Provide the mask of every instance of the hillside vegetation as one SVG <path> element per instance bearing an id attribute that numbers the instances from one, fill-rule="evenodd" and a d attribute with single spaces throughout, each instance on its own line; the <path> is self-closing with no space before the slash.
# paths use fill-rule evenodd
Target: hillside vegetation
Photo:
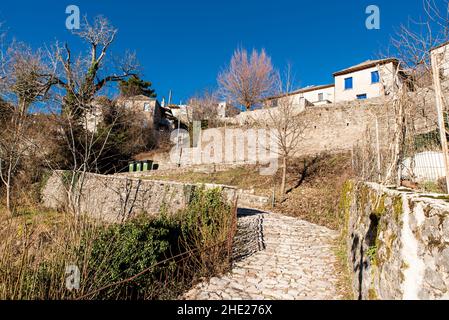
<path id="1" fill-rule="evenodd" d="M 339 223 L 336 213 L 342 189 L 344 182 L 352 176 L 351 161 L 350 155 L 345 153 L 338 154 L 322 154 L 294 159 L 288 164 L 287 179 L 287 195 L 282 202 L 278 193 L 281 177 L 280 169 L 275 176 L 261 176 L 257 166 L 242 166 L 212 173 L 205 173 L 190 171 L 182 173 L 175 173 L 155 174 L 145 178 L 155 180 L 168 180 L 185 182 L 221 184 L 233 186 L 246 190 L 253 190 L 256 195 L 273 197 L 273 190 L 275 190 L 276 203 L 274 208 L 267 208 L 270 210 L 297 217 L 334 229 L 338 229 Z"/>
<path id="2" fill-rule="evenodd" d="M 108 299 L 116 300 L 147 299 L 176 299 L 197 282 L 209 277 L 217 275 L 229 269 L 232 240 L 235 230 L 235 212 L 221 197 L 219 189 L 199 190 L 195 192 L 189 206 L 174 216 L 167 216 L 163 210 L 155 219 L 143 214 L 120 224 L 109 224 L 84 216 L 76 217 L 68 213 L 52 211 L 39 208 L 23 210 L 20 215 L 10 217 L 4 208 L 0 209 L 0 300 L 85 299 L 89 300 Z M 79 286 L 67 287 L 67 280 L 72 286 L 75 267 L 79 270 Z"/>

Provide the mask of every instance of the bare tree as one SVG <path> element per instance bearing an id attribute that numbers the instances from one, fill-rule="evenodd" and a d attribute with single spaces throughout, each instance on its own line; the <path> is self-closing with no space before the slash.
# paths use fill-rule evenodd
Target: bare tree
<path id="1" fill-rule="evenodd" d="M 216 92 L 205 90 L 202 94 L 198 94 L 193 97 L 189 99 L 188 103 L 187 118 L 188 122 L 207 120 L 212 121 L 216 120 L 218 115 L 218 109 L 219 101 Z"/>
<path id="2" fill-rule="evenodd" d="M 284 197 L 286 193 L 286 181 L 288 162 L 298 151 L 300 144 L 305 139 L 305 131 L 307 127 L 303 114 L 303 109 L 296 105 L 291 95 L 293 82 L 290 65 L 288 66 L 283 80 L 279 76 L 276 81 L 278 88 L 277 100 L 276 107 L 266 107 L 260 116 L 251 120 L 251 122 L 260 128 L 265 128 L 271 131 L 274 136 L 274 141 L 277 146 L 278 154 L 282 160 L 282 178 L 280 190 L 281 197 Z"/>
<path id="3" fill-rule="evenodd" d="M 13 43 L 6 51 L 1 53 L 2 63 L 1 73 L 2 83 L 2 88 L 1 93 L 3 102 L 0 131 L 0 180 L 3 184 L 6 190 L 6 207 L 9 213 L 13 214 L 12 201 L 13 197 L 12 192 L 12 188 L 15 176 L 21 165 L 23 158 L 29 156 L 35 147 L 29 140 L 27 136 L 31 122 L 29 111 L 30 106 L 36 102 L 46 99 L 48 93 L 53 83 L 54 68 L 44 62 L 42 51 L 33 51 L 25 45 L 20 43 Z"/>
<path id="4" fill-rule="evenodd" d="M 395 121 L 390 143 L 389 165 L 383 180 L 387 183 L 394 183 L 398 186 L 402 184 L 402 170 L 404 158 L 415 153 L 415 138 L 418 134 L 415 127 L 415 120 L 416 114 L 421 114 L 430 117 L 434 114 L 429 114 L 417 97 L 413 92 L 425 88 L 433 90 L 432 81 L 432 69 L 430 52 L 432 48 L 449 40 L 449 12 L 448 1 L 423 0 L 423 6 L 425 15 L 418 20 L 411 19 L 405 24 L 401 25 L 391 40 L 392 51 L 399 59 L 400 63 L 394 77 L 401 80 L 395 84 L 394 93 L 391 97 L 391 101 L 385 102 L 391 107 Z M 437 125 L 435 120 L 435 126 L 429 127 L 428 131 L 434 130 Z M 434 146 L 434 142 L 429 140 L 429 146 Z"/>
<path id="5" fill-rule="evenodd" d="M 56 98 L 58 104 L 62 106 L 61 115 L 57 117 L 64 141 L 65 147 L 69 152 L 71 159 L 69 166 L 72 172 L 68 187 L 69 208 L 75 213 L 79 212 L 79 207 L 84 178 L 87 172 L 99 172 L 98 164 L 106 149 L 112 145 L 108 144 L 113 128 L 117 128 L 117 121 L 123 118 L 118 116 L 115 120 L 110 122 L 108 128 L 102 127 L 101 131 L 97 130 L 97 125 L 102 119 L 101 104 L 95 101 L 107 84 L 120 81 L 132 76 L 137 76 L 139 67 L 135 55 L 127 52 L 122 59 L 113 59 L 109 64 L 106 57 L 116 37 L 117 31 L 105 17 L 97 16 L 92 24 L 85 18 L 81 29 L 74 33 L 86 43 L 89 49 L 88 53 L 74 58 L 68 43 L 61 47 L 58 43 L 49 50 L 50 54 L 61 67 L 58 74 L 53 83 L 62 88 Z"/>
<path id="6" fill-rule="evenodd" d="M 218 79 L 219 89 L 226 101 L 234 104 L 243 106 L 248 110 L 260 104 L 264 98 L 272 94 L 276 82 L 277 74 L 272 66 L 271 59 L 266 53 L 263 48 L 260 53 L 254 49 L 250 56 L 245 49 L 237 49 L 232 56 L 230 64 L 225 70 L 218 75 Z"/>

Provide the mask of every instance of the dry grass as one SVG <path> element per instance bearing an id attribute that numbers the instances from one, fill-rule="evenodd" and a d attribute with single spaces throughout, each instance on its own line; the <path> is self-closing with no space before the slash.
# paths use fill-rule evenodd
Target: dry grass
<path id="1" fill-rule="evenodd" d="M 0 300 L 107 299 L 175 299 L 200 278 L 207 278 L 221 273 L 229 269 L 232 243 L 236 222 L 236 207 L 232 210 L 222 198 L 220 190 L 197 190 L 194 195 L 195 200 L 187 208 L 172 216 L 166 215 L 163 210 L 156 219 L 143 214 L 121 224 L 109 224 L 83 216 L 75 216 L 38 207 L 19 209 L 17 215 L 11 216 L 0 206 Z M 80 287 L 76 290 L 68 290 L 66 286 L 67 274 L 65 269 L 69 266 L 77 266 L 81 272 Z"/>
<path id="2" fill-rule="evenodd" d="M 352 177 L 351 158 L 349 154 L 335 154 L 333 155 L 321 155 L 314 157 L 306 157 L 290 162 L 287 174 L 287 185 L 289 191 L 285 200 L 269 210 L 293 216 L 336 230 L 342 229 L 342 221 L 337 213 L 344 183 Z M 251 166 L 245 166 L 211 174 L 191 172 L 180 174 L 171 174 L 150 177 L 152 179 L 169 180 L 186 182 L 211 183 L 233 185 L 243 189 L 254 189 L 256 194 L 270 196 L 274 182 L 278 187 L 281 179 L 280 174 L 273 177 L 265 177 L 260 175 L 257 167 Z M 351 273 L 347 262 L 346 239 L 340 238 L 336 244 L 335 253 L 337 260 L 335 264 L 336 271 L 339 275 L 338 289 L 345 300 L 353 300 Z"/>
<path id="3" fill-rule="evenodd" d="M 318 156 L 298 158 L 290 161 L 287 173 L 287 196 L 283 202 L 278 201 L 274 209 L 270 208 L 270 210 L 301 218 L 311 222 L 328 227 L 334 230 L 340 228 L 336 210 L 344 182 L 351 177 L 351 159 L 349 154 L 323 154 Z M 223 171 L 212 173 L 191 172 L 154 175 L 146 178 L 153 180 L 165 180 L 198 183 L 209 183 L 229 185 L 248 190 L 254 190 L 255 194 L 263 196 L 272 196 L 273 186 L 278 190 L 281 182 L 281 169 L 273 176 L 261 176 L 257 166 L 243 166 Z M 281 199 L 280 195 L 276 192 L 276 199 Z"/>
<path id="4" fill-rule="evenodd" d="M 255 193 L 261 195 L 265 195 L 267 196 L 271 194 L 273 183 L 273 176 L 264 176 L 260 175 L 258 167 L 254 166 L 243 166 L 241 167 L 234 168 L 224 171 L 220 171 L 213 173 L 208 173 L 194 172 L 192 171 L 181 174 L 177 173 L 162 175 L 153 175 L 149 177 L 145 177 L 143 178 L 154 180 L 179 181 L 180 182 L 203 183 L 221 184 L 224 185 L 235 186 L 241 189 L 249 190 L 254 189 Z"/>
<path id="5" fill-rule="evenodd" d="M 67 265 L 71 265 L 79 261 L 76 250 L 82 241 L 92 242 L 95 237 L 96 224 L 84 217 L 80 217 L 76 219 L 69 215 L 36 207 L 27 209 L 23 208 L 17 211 L 18 215 L 10 217 L 5 210 L 0 208 L 0 236 L 2 240 L 0 247 L 0 299 L 68 299 L 74 297 L 73 293 L 65 289 L 65 269 Z"/>
<path id="6" fill-rule="evenodd" d="M 342 190 L 344 184 L 352 175 L 350 154 L 335 154 L 333 155 L 320 155 L 316 157 L 302 159 L 292 166 L 289 177 L 289 185 L 294 187 L 289 190 L 286 200 L 276 206 L 274 210 L 309 221 L 316 224 L 322 225 L 334 230 L 338 230 L 341 226 L 341 222 L 338 216 L 338 207 Z"/>

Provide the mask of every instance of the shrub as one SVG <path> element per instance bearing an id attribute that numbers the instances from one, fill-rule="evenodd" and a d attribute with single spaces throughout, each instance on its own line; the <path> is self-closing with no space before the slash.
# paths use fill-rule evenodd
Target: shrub
<path id="1" fill-rule="evenodd" d="M 229 257 L 235 223 L 230 208 L 222 198 L 220 190 L 206 190 L 199 188 L 192 193 L 191 201 L 187 208 L 174 216 L 168 217 L 162 212 L 158 218 L 151 218 L 147 215 L 142 215 L 121 224 L 104 224 L 86 217 L 57 213 L 36 212 L 29 216 L 19 216 L 11 219 L 5 224 L 0 226 L 0 237 L 5 240 L 0 244 L 0 299 L 174 299 L 201 278 L 215 275 L 229 268 Z M 68 291 L 66 287 L 66 266 L 77 265 L 81 274 L 79 290 Z"/>
<path id="2" fill-rule="evenodd" d="M 179 225 L 165 219 L 149 220 L 148 217 L 142 216 L 119 225 L 112 225 L 101 229 L 97 239 L 92 243 L 84 242 L 80 248 L 79 256 L 82 257 L 85 252 L 87 256 L 89 270 L 85 280 L 92 284 L 87 291 L 94 291 L 100 287 L 126 280 L 144 271 L 150 267 L 178 252 L 177 245 L 180 233 Z M 160 295 L 159 290 L 152 290 L 153 285 L 162 277 L 166 268 L 173 268 L 173 266 L 162 265 L 151 269 L 142 276 L 135 279 L 99 292 L 95 295 L 89 296 L 89 298 L 110 298 L 141 299 L 154 298 Z"/>
<path id="3" fill-rule="evenodd" d="M 185 247 L 191 250 L 202 249 L 194 255 L 199 275 L 207 277 L 211 274 L 218 273 L 225 271 L 229 265 L 230 254 L 235 228 L 235 214 L 232 214 L 231 208 L 223 199 L 220 189 L 214 189 L 206 190 L 203 188 L 195 190 L 189 205 L 181 214 L 183 241 Z"/>

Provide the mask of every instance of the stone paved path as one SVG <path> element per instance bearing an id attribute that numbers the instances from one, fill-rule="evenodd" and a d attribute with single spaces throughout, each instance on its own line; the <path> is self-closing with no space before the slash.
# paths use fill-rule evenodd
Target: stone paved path
<path id="1" fill-rule="evenodd" d="M 277 214 L 263 213 L 257 215 L 246 217 L 242 219 L 258 219 L 262 222 L 261 235 L 264 249 L 253 254 L 236 263 L 229 274 L 218 278 L 213 278 L 208 282 L 197 285 L 184 296 L 185 299 L 208 300 L 245 300 L 249 299 L 256 300 L 266 299 L 271 300 L 320 300 L 341 299 L 342 295 L 337 290 L 338 275 L 334 268 L 336 261 L 333 247 L 337 236 L 337 232 L 298 219 Z"/>

